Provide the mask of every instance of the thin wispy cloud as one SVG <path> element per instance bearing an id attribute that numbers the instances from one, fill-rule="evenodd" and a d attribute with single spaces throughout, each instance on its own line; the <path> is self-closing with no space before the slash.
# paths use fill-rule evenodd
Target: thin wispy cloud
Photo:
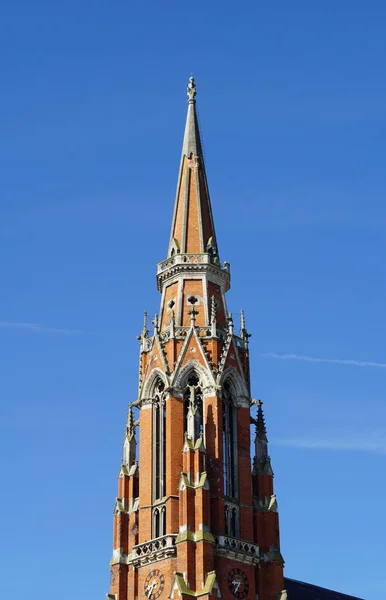
<path id="1" fill-rule="evenodd" d="M 313 363 L 322 363 L 344 365 L 350 366 L 367 367 L 372 367 L 386 369 L 386 363 L 367 361 L 363 361 L 347 359 L 338 359 L 326 358 L 314 357 L 305 355 L 293 354 L 281 354 L 273 352 L 269 352 L 261 354 L 262 357 L 283 360 L 292 360 L 303 361 Z"/>
<path id="2" fill-rule="evenodd" d="M 386 454 L 386 432 L 377 432 L 367 436 L 354 434 L 350 435 L 336 436 L 323 435 L 319 437 L 303 437 L 277 439 L 272 442 L 279 446 L 310 450 L 344 451 L 359 452 L 365 452 L 377 454 Z"/>
<path id="3" fill-rule="evenodd" d="M 48 333 L 59 334 L 68 336 L 81 333 L 79 330 L 57 328 L 45 326 L 45 325 L 29 323 L 22 322 L 18 322 L 0 321 L 0 328 L 16 329 L 39 333 Z"/>

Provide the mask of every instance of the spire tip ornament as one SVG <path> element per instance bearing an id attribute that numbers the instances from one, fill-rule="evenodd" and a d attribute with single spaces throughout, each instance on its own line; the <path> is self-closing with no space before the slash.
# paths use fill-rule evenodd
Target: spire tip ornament
<path id="1" fill-rule="evenodd" d="M 195 102 L 196 90 L 196 86 L 193 75 L 191 75 L 189 79 L 188 85 L 187 88 L 188 102 Z"/>

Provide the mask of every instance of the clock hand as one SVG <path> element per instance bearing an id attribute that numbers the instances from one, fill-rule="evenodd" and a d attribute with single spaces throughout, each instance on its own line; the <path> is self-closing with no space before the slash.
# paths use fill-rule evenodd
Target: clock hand
<path id="1" fill-rule="evenodd" d="M 149 597 L 151 596 L 155 585 L 154 582 L 153 583 L 148 585 L 146 589 L 147 589 L 147 592 L 149 592 Z"/>
<path id="2" fill-rule="evenodd" d="M 232 584 L 235 586 L 235 591 L 237 592 L 241 584 L 241 581 L 239 580 L 235 580 L 233 582 L 232 580 Z"/>

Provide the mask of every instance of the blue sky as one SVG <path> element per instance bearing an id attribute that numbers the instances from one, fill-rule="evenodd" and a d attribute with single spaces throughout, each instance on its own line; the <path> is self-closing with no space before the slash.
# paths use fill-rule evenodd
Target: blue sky
<path id="1" fill-rule="evenodd" d="M 155 314 L 160 303 L 155 284 L 155 266 L 166 254 L 186 109 L 185 87 L 191 71 L 196 76 L 198 106 L 221 258 L 231 262 L 232 284 L 228 302 L 235 315 L 243 307 L 250 331 L 254 397 L 263 398 L 280 512 L 282 545 L 287 575 L 373 600 L 386 594 L 384 569 L 386 421 L 385 388 L 386 380 L 384 255 L 386 251 L 385 164 L 385 2 L 371 0 L 244 2 L 78 2 L 4 1 L 0 3 L 1 92 L 0 97 L 1 146 L 0 237 L 2 250 L 0 311 L 1 417 L 0 509 L 2 593 L 18 600 L 55 594 L 55 600 L 94 600 L 108 592 L 113 510 L 127 404 L 136 398 L 139 333 L 144 309 Z"/>

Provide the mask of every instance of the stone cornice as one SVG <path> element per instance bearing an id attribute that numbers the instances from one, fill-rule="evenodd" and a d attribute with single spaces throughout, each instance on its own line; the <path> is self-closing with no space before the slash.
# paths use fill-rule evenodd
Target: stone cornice
<path id="1" fill-rule="evenodd" d="M 157 282 L 158 290 L 161 291 L 163 286 L 167 281 L 170 284 L 184 276 L 191 277 L 196 274 L 200 276 L 208 275 L 210 280 L 224 288 L 224 291 L 228 291 L 230 287 L 230 279 L 229 264 L 226 268 L 222 268 L 210 262 L 210 254 L 204 254 L 190 255 L 188 254 L 178 254 L 166 260 L 157 265 Z"/>
<path id="2" fill-rule="evenodd" d="M 214 538 L 211 532 L 201 530 L 194 532 L 186 529 L 178 534 L 176 541 L 176 544 L 186 541 L 191 541 L 195 542 L 206 541 L 211 543 L 215 542 Z"/>

